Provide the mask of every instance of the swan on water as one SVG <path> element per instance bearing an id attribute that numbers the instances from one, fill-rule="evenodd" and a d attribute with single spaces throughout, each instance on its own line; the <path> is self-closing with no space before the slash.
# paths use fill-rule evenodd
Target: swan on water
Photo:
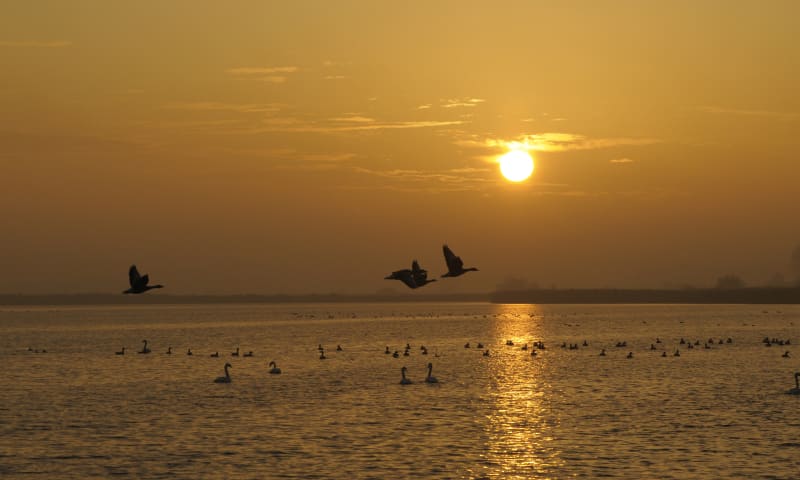
<path id="1" fill-rule="evenodd" d="M 140 275 L 135 265 L 131 265 L 129 272 L 129 278 L 130 288 L 122 292 L 125 294 L 140 294 L 152 289 L 163 288 L 163 285 L 147 285 L 149 281 L 149 274 Z"/>
<path id="2" fill-rule="evenodd" d="M 187 348 L 187 353 L 185 354 L 189 356 L 193 355 L 193 354 L 190 348 L 188 350 Z"/>
<path id="3" fill-rule="evenodd" d="M 214 383 L 231 383 L 231 378 L 229 374 L 228 369 L 232 367 L 230 363 L 225 363 L 224 368 L 225 376 L 221 377 L 217 377 L 214 381 Z"/>
<path id="4" fill-rule="evenodd" d="M 169 346 L 167 351 L 164 353 L 170 355 L 172 354 L 171 347 L 172 346 Z"/>
<path id="5" fill-rule="evenodd" d="M 800 372 L 796 372 L 794 375 L 795 381 L 797 386 L 787 391 L 788 394 L 796 395 L 800 395 Z"/>
<path id="6" fill-rule="evenodd" d="M 218 351 L 210 355 L 210 357 L 215 358 L 219 357 L 219 355 Z"/>
<path id="7" fill-rule="evenodd" d="M 282 373 L 280 368 L 278 368 L 275 362 L 276 361 L 271 361 L 269 364 L 270 367 L 272 367 L 269 371 L 270 374 L 280 374 Z"/>
<path id="8" fill-rule="evenodd" d="M 238 347 L 236 347 L 236 351 L 231 353 L 231 356 L 238 357 L 239 355 L 240 348 Z"/>
<path id="9" fill-rule="evenodd" d="M 457 277 L 469 271 L 478 271 L 478 269 L 474 267 L 466 268 L 463 267 L 463 262 L 460 257 L 456 256 L 446 244 L 443 247 L 443 252 L 448 270 L 448 272 L 440 276 L 443 277 Z"/>
<path id="10" fill-rule="evenodd" d="M 119 351 L 115 352 L 115 355 L 124 355 L 125 353 L 125 347 L 123 346 L 121 350 L 122 351 Z"/>
<path id="11" fill-rule="evenodd" d="M 403 366 L 401 369 L 401 374 L 402 378 L 400 382 L 401 385 L 406 385 L 414 383 L 409 379 L 406 376 L 407 367 Z"/>
<path id="12" fill-rule="evenodd" d="M 438 383 L 438 379 L 437 378 L 432 376 L 431 374 L 432 370 L 432 363 L 428 363 L 427 368 L 428 368 L 428 372 L 426 377 L 425 380 L 426 383 Z"/>
<path id="13" fill-rule="evenodd" d="M 137 353 L 142 354 L 149 354 L 151 351 L 147 346 L 148 343 L 147 340 L 143 340 L 143 348 Z"/>

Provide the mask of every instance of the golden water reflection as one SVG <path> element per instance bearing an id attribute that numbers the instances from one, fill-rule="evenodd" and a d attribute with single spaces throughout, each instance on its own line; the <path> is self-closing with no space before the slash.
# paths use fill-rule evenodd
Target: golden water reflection
<path id="1" fill-rule="evenodd" d="M 550 403 L 551 393 L 545 374 L 549 363 L 547 350 L 539 350 L 535 357 L 531 356 L 534 342 L 544 340 L 541 309 L 535 305 L 498 305 L 494 317 L 494 328 L 495 338 L 511 340 L 514 344 L 498 351 L 492 358 L 495 379 L 488 384 L 486 396 L 488 408 L 485 425 L 487 442 L 484 460 L 484 470 L 478 473 L 478 478 L 513 478 L 525 479 L 534 477 L 545 478 L 556 475 L 563 462 L 553 442 L 553 431 L 558 427 L 559 419 L 553 415 Z M 521 349 L 527 343 L 528 350 Z"/>

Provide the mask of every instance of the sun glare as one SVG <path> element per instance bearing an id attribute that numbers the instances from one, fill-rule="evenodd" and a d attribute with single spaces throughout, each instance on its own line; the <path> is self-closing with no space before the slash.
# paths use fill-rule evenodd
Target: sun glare
<path id="1" fill-rule="evenodd" d="M 526 180 L 532 173 L 534 168 L 533 159 L 526 151 L 520 150 L 512 150 L 499 158 L 500 169 L 503 176 L 510 181 L 515 182 L 520 182 Z"/>

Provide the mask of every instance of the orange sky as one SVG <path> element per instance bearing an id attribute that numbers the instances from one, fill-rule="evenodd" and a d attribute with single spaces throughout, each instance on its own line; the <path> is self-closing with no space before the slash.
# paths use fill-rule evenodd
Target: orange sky
<path id="1" fill-rule="evenodd" d="M 712 285 L 720 274 L 736 273 L 749 285 L 765 284 L 776 272 L 788 276 L 791 251 L 800 241 L 797 213 L 800 179 L 800 45 L 796 40 L 800 1 L 378 2 L 374 1 L 220 2 L 9 1 L 0 5 L 0 230 L 0 293 L 119 292 L 127 287 L 127 267 L 134 262 L 171 293 L 251 293 L 368 292 L 405 286 L 382 278 L 416 258 L 433 274 L 445 273 L 440 246 L 445 242 L 480 272 L 426 286 L 424 292 L 487 291 L 510 276 L 550 287 Z M 514 185 L 501 177 L 495 160 L 511 142 L 526 142 L 537 166 L 531 179 Z"/>

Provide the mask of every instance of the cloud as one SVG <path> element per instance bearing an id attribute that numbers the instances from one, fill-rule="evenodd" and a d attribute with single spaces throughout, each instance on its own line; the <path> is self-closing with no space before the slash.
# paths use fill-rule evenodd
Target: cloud
<path id="1" fill-rule="evenodd" d="M 419 110 L 430 109 L 431 107 L 431 105 L 429 104 L 422 104 L 424 105 L 420 105 L 416 108 Z"/>
<path id="2" fill-rule="evenodd" d="M 279 67 L 243 67 L 231 68 L 225 71 L 231 75 L 242 76 L 267 75 L 285 73 L 294 73 L 298 71 L 300 67 L 292 66 L 283 66 Z"/>
<path id="3" fill-rule="evenodd" d="M 0 40 L 0 47 L 19 48 L 62 48 L 71 46 L 73 43 L 70 41 L 22 41 Z"/>
<path id="4" fill-rule="evenodd" d="M 404 169 L 382 170 L 376 170 L 360 167 L 353 167 L 353 171 L 360 174 L 383 178 L 393 182 L 388 184 L 372 184 L 368 186 L 352 187 L 346 188 L 373 189 L 382 189 L 409 192 L 418 192 L 437 193 L 481 190 L 487 185 L 497 183 L 493 180 L 485 178 L 479 175 L 485 173 L 488 169 L 454 169 L 437 171 Z"/>
<path id="5" fill-rule="evenodd" d="M 623 146 L 639 146 L 660 143 L 660 140 L 651 138 L 633 138 L 623 137 L 601 138 L 589 138 L 583 135 L 560 132 L 550 132 L 546 133 L 523 135 L 514 140 L 496 139 L 463 139 L 456 142 L 463 146 L 481 147 L 496 150 L 518 149 L 531 151 L 548 152 L 558 152 L 582 150 L 591 150 Z"/>
<path id="6" fill-rule="evenodd" d="M 164 108 L 181 110 L 196 111 L 226 111 L 242 113 L 275 113 L 281 110 L 282 105 L 276 104 L 233 104 L 218 102 L 189 102 L 181 103 L 176 101 L 165 106 Z"/>
<path id="7" fill-rule="evenodd" d="M 457 98 L 455 99 L 445 99 L 441 100 L 440 106 L 443 108 L 471 107 L 474 107 L 481 103 L 485 102 L 485 99 L 475 98 Z"/>
<path id="8" fill-rule="evenodd" d="M 768 117 L 789 120 L 799 118 L 800 114 L 789 112 L 781 112 L 762 110 L 756 110 L 736 109 L 713 106 L 701 106 L 696 109 L 705 113 L 721 115 L 731 115 L 757 117 Z"/>
<path id="9" fill-rule="evenodd" d="M 348 115 L 343 117 L 339 117 L 331 118 L 330 120 L 338 122 L 345 122 L 366 123 L 371 123 L 375 122 L 375 119 L 368 117 L 362 116 L 357 114 Z"/>
<path id="10" fill-rule="evenodd" d="M 328 75 L 324 77 L 322 77 L 326 80 L 341 80 L 346 79 L 349 77 L 342 75 Z"/>
<path id="11" fill-rule="evenodd" d="M 612 159 L 611 158 L 610 163 L 615 164 L 629 164 L 634 162 L 635 161 L 629 158 L 619 158 L 617 159 Z"/>
<path id="12" fill-rule="evenodd" d="M 430 121 L 372 122 L 354 122 L 352 118 L 348 121 L 343 121 L 339 118 L 339 123 L 327 123 L 303 122 L 297 119 L 291 119 L 292 123 L 284 124 L 273 123 L 247 130 L 237 131 L 229 133 L 240 133 L 251 134 L 275 132 L 294 133 L 332 133 L 366 131 L 394 130 L 443 127 L 443 126 L 462 125 L 464 121 Z"/>
<path id="13" fill-rule="evenodd" d="M 243 67 L 231 68 L 225 71 L 231 75 L 240 78 L 256 80 L 268 83 L 279 84 L 287 82 L 288 78 L 285 74 L 291 74 L 299 71 L 299 67 L 295 66 L 280 66 L 276 67 Z"/>

